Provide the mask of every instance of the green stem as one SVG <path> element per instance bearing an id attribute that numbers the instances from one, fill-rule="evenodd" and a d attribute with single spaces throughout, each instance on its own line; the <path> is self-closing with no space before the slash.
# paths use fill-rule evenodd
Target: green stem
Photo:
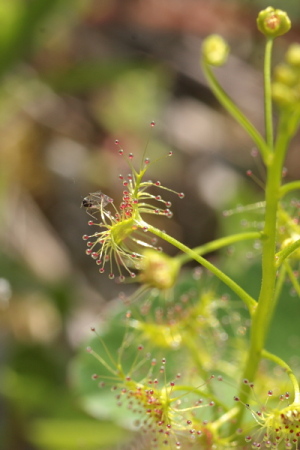
<path id="1" fill-rule="evenodd" d="M 264 234 L 265 238 L 262 242 L 262 282 L 259 297 L 258 305 L 253 315 L 250 340 L 250 347 L 242 379 L 254 380 L 261 359 L 265 341 L 276 304 L 275 290 L 276 282 L 276 236 L 277 214 L 279 203 L 282 172 L 282 167 L 290 137 L 286 130 L 288 123 L 284 119 L 279 122 L 278 136 L 275 147 L 274 156 L 268 168 L 266 184 L 266 201 Z M 242 404 L 247 403 L 248 395 L 245 391 L 243 381 L 241 381 L 239 396 L 241 400 L 241 404 L 239 413 L 237 417 L 237 427 L 241 422 L 244 412 Z"/>
<path id="2" fill-rule="evenodd" d="M 300 190 L 300 182 L 298 179 L 297 181 L 291 182 L 286 184 L 282 186 L 281 185 L 280 192 L 280 196 L 282 197 L 289 193 L 290 192 L 296 190 Z"/>
<path id="3" fill-rule="evenodd" d="M 274 295 L 274 302 L 277 304 L 279 298 L 283 287 L 286 274 L 286 269 L 284 265 L 280 268 L 279 273 L 279 275 L 277 281 L 275 290 Z"/>
<path id="4" fill-rule="evenodd" d="M 272 107 L 271 84 L 271 60 L 273 44 L 273 38 L 269 38 L 266 43 L 264 63 L 264 88 L 265 96 L 264 94 L 265 110 L 265 121 L 266 141 L 268 145 L 269 149 L 273 150 L 274 141 L 273 134 L 273 126 Z"/>
<path id="5" fill-rule="evenodd" d="M 164 240 L 188 255 L 189 257 L 205 267 L 229 287 L 234 292 L 238 295 L 241 300 L 245 303 L 248 308 L 251 315 L 253 314 L 257 306 L 257 302 L 243 289 L 235 282 L 223 272 L 211 263 L 204 258 L 197 254 L 196 252 L 162 231 L 148 224 L 149 223 L 142 222 L 140 226 L 142 227 L 147 227 L 148 231 Z"/>
<path id="6" fill-rule="evenodd" d="M 193 251 L 199 255 L 203 255 L 209 253 L 237 242 L 242 241 L 253 239 L 262 239 L 262 232 L 243 232 L 245 233 L 240 233 L 220 238 L 193 249 Z M 175 258 L 182 264 L 184 264 L 188 261 L 192 259 L 190 256 L 186 254 L 181 254 Z"/>
<path id="7" fill-rule="evenodd" d="M 299 297 L 300 297 L 300 286 L 298 281 L 295 275 L 294 274 L 292 269 L 288 261 L 285 261 L 285 264 L 284 264 L 289 277 L 293 286 Z"/>
<path id="8" fill-rule="evenodd" d="M 276 262 L 276 266 L 277 268 L 280 267 L 284 260 L 287 258 L 295 251 L 300 247 L 300 239 L 298 239 L 292 244 L 282 250 L 276 254 L 277 261 Z"/>
<path id="9" fill-rule="evenodd" d="M 195 394 L 201 397 L 204 397 L 208 399 L 213 401 L 216 405 L 220 406 L 224 411 L 228 411 L 228 407 L 225 403 L 221 402 L 219 397 L 214 395 L 210 392 L 205 392 L 198 388 L 196 388 L 190 385 L 175 385 L 168 389 L 172 392 L 179 391 L 185 392 L 182 395 L 171 399 L 172 402 L 176 401 L 181 398 L 185 396 L 190 392 Z M 192 410 L 194 408 L 191 407 L 184 409 L 179 409 L 178 411 Z M 200 405 L 200 408 L 204 406 L 205 405 Z"/>
<path id="10" fill-rule="evenodd" d="M 216 420 L 211 423 L 211 427 L 213 430 L 217 430 L 219 428 L 224 424 L 228 423 L 237 415 L 238 409 L 236 406 L 225 413 L 221 415 L 219 419 Z"/>
<path id="11" fill-rule="evenodd" d="M 294 394 L 294 402 L 299 402 L 300 398 L 300 393 L 299 384 L 296 377 L 293 372 L 289 365 L 287 363 L 277 356 L 263 349 L 262 353 L 262 357 L 266 358 L 272 361 L 283 368 L 286 372 L 290 379 L 293 386 Z"/>
<path id="12" fill-rule="evenodd" d="M 269 163 L 270 155 L 270 150 L 267 145 L 265 141 L 261 135 L 243 113 L 239 109 L 222 88 L 215 77 L 209 65 L 204 61 L 202 61 L 202 68 L 205 75 L 209 83 L 210 87 L 219 101 L 225 108 L 237 121 L 246 131 L 250 136 L 260 151 L 265 164 Z"/>

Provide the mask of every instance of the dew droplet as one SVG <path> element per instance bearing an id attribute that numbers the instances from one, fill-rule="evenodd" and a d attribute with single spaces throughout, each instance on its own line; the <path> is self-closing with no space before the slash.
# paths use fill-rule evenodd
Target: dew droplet
<path id="1" fill-rule="evenodd" d="M 150 126 L 153 127 L 156 125 L 155 121 L 151 121 Z"/>
<path id="2" fill-rule="evenodd" d="M 173 151 L 169 151 L 168 156 L 172 156 L 173 155 Z"/>
<path id="3" fill-rule="evenodd" d="M 178 193 L 179 198 L 182 199 L 186 196 L 185 195 L 184 193 Z"/>

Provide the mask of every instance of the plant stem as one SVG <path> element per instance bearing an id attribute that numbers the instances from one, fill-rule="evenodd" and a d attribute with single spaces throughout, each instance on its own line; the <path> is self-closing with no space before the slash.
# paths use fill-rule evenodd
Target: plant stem
<path id="1" fill-rule="evenodd" d="M 277 213 L 279 204 L 283 162 L 290 137 L 287 131 L 287 123 L 284 119 L 279 122 L 278 136 L 275 147 L 274 156 L 271 162 L 267 168 L 266 193 L 265 225 L 263 231 L 265 238 L 262 242 L 262 281 L 259 298 L 258 305 L 253 315 L 250 340 L 250 347 L 242 379 L 254 380 L 261 359 L 265 341 L 276 304 L 275 290 L 276 282 L 276 237 Z M 240 385 L 240 389 L 239 396 L 241 400 L 241 404 L 239 413 L 237 417 L 237 426 L 240 424 L 245 410 L 241 405 L 247 403 L 248 395 L 244 390 L 243 380 Z"/>
<path id="2" fill-rule="evenodd" d="M 287 258 L 295 251 L 300 248 L 300 239 L 298 239 L 290 245 L 282 250 L 276 254 L 277 261 L 276 262 L 276 266 L 277 268 L 281 266 L 281 265 L 284 261 Z"/>
<path id="3" fill-rule="evenodd" d="M 193 249 L 193 251 L 199 255 L 203 255 L 208 253 L 219 249 L 240 241 L 244 241 L 250 239 L 262 239 L 262 232 L 243 232 L 245 233 L 240 233 L 220 238 Z M 181 254 L 175 258 L 182 264 L 186 263 L 187 261 L 192 260 L 190 256 L 186 254 Z"/>
<path id="4" fill-rule="evenodd" d="M 142 227 L 147 227 L 148 231 L 166 241 L 188 255 L 192 259 L 202 265 L 210 271 L 229 287 L 230 287 L 232 291 L 236 293 L 239 297 L 247 306 L 252 316 L 257 306 L 257 302 L 242 288 L 235 282 L 223 272 L 214 265 L 207 260 L 196 253 L 196 252 L 162 231 L 152 226 L 145 222 L 143 222 L 138 224 Z"/>
<path id="5" fill-rule="evenodd" d="M 298 180 L 286 184 L 282 186 L 281 187 L 280 192 L 280 196 L 282 197 L 286 195 L 288 193 L 295 190 L 300 190 L 300 181 Z"/>
<path id="6" fill-rule="evenodd" d="M 185 396 L 190 392 L 209 399 L 210 400 L 214 401 L 215 404 L 221 407 L 224 411 L 228 411 L 228 407 L 224 402 L 220 401 L 219 397 L 214 395 L 210 392 L 207 392 L 200 389 L 199 388 L 188 385 L 175 385 L 168 389 L 173 392 L 180 391 L 184 392 L 184 394 L 177 397 L 171 399 L 172 402 L 176 401 L 181 398 Z M 190 408 L 183 409 L 179 409 L 179 411 L 181 411 L 190 410 L 194 408 L 188 407 Z M 203 408 L 203 404 L 198 407 Z"/>
<path id="7" fill-rule="evenodd" d="M 239 109 L 222 88 L 215 77 L 209 65 L 204 61 L 202 61 L 202 68 L 205 75 L 209 83 L 210 87 L 219 101 L 225 108 L 237 121 L 247 132 L 253 140 L 257 147 L 260 151 L 265 164 L 269 163 L 270 155 L 270 149 L 261 135 L 252 124 L 248 119 Z"/>
<path id="8" fill-rule="evenodd" d="M 289 365 L 287 363 L 277 356 L 263 349 L 262 353 L 262 357 L 266 358 L 274 362 L 280 366 L 285 370 L 291 381 L 293 386 L 294 394 L 294 402 L 299 402 L 300 398 L 300 393 L 299 384 L 296 377 L 293 372 Z"/>
<path id="9" fill-rule="evenodd" d="M 293 287 L 298 295 L 299 298 L 300 296 L 300 286 L 297 278 L 294 274 L 292 269 L 288 261 L 285 261 L 284 265 L 285 267 L 289 277 L 293 286 Z"/>
<path id="10" fill-rule="evenodd" d="M 269 149 L 273 151 L 273 144 L 274 146 L 273 137 L 273 125 L 272 108 L 271 85 L 271 60 L 273 44 L 273 38 L 269 38 L 266 43 L 264 63 L 264 90 L 265 96 L 264 94 L 265 110 L 265 121 L 266 141 Z"/>
<path id="11" fill-rule="evenodd" d="M 279 270 L 279 275 L 277 281 L 275 290 L 274 295 L 274 301 L 276 304 L 278 300 L 282 291 L 286 274 L 286 269 L 284 264 Z"/>

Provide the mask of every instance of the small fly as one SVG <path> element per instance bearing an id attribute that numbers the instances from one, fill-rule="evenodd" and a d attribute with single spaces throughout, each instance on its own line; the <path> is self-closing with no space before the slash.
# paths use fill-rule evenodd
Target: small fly
<path id="1" fill-rule="evenodd" d="M 113 199 L 99 191 L 96 191 L 98 192 L 90 193 L 82 200 L 81 206 L 85 208 L 88 213 L 89 214 L 93 216 L 92 211 L 90 214 L 89 210 L 100 211 L 101 209 L 106 207 L 109 203 L 113 203 Z"/>

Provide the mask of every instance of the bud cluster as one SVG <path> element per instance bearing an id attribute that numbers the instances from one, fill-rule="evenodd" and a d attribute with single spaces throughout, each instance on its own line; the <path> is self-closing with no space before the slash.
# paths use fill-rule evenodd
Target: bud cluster
<path id="1" fill-rule="evenodd" d="M 285 62 L 279 65 L 275 69 L 272 91 L 273 98 L 280 108 L 292 109 L 297 108 L 299 111 L 300 93 L 300 44 L 294 42 L 288 49 L 285 56 Z"/>

